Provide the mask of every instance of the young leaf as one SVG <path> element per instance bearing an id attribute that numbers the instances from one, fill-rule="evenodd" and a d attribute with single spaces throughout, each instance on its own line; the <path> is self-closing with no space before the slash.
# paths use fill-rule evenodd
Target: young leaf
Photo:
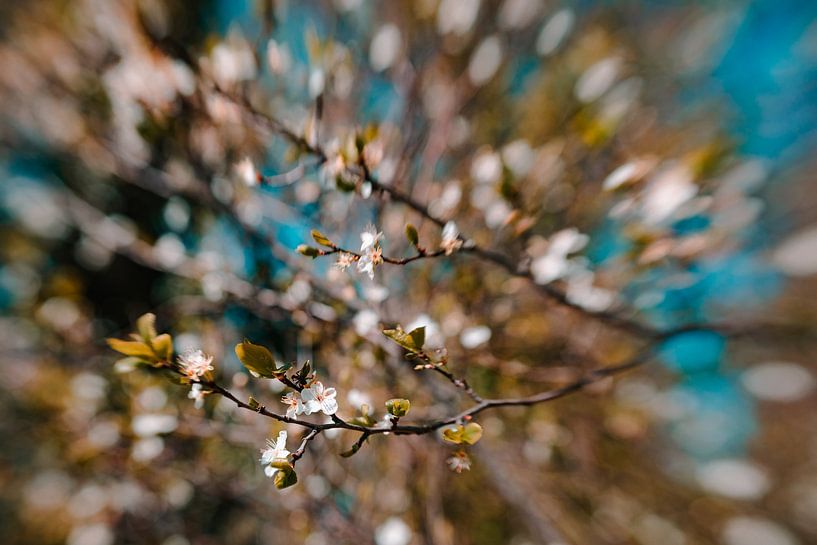
<path id="1" fill-rule="evenodd" d="M 160 360 L 167 361 L 171 359 L 173 351 L 172 337 L 168 334 L 165 333 L 154 337 L 151 343 L 153 350 Z"/>
<path id="2" fill-rule="evenodd" d="M 419 239 L 418 232 L 415 226 L 409 223 L 405 228 L 405 234 L 407 239 L 413 246 L 417 247 L 419 243 Z"/>
<path id="3" fill-rule="evenodd" d="M 258 410 L 261 406 L 261 405 L 254 397 L 250 396 L 248 400 L 248 404 L 250 408 L 254 410 Z"/>
<path id="4" fill-rule="evenodd" d="M 137 329 L 141 337 L 146 343 L 150 343 L 151 340 L 157 336 L 157 332 L 155 328 L 155 322 L 156 316 L 151 313 L 146 313 L 137 319 Z"/>
<path id="5" fill-rule="evenodd" d="M 285 468 L 280 468 L 275 474 L 273 478 L 273 482 L 276 488 L 280 490 L 295 485 L 297 482 L 297 475 L 294 469 L 290 464 Z"/>
<path id="6" fill-rule="evenodd" d="M 148 345 L 143 342 L 135 341 L 124 341 L 119 339 L 109 338 L 105 340 L 111 348 L 116 351 L 127 356 L 131 356 L 145 359 L 149 361 L 154 361 L 156 358 L 153 351 Z"/>
<path id="7" fill-rule="evenodd" d="M 414 338 L 409 334 L 402 330 L 401 326 L 397 326 L 397 328 L 384 330 L 383 334 L 395 342 L 402 347 L 411 352 L 417 352 L 419 349 Z"/>
<path id="8" fill-rule="evenodd" d="M 471 422 L 464 426 L 461 436 L 462 441 L 467 444 L 472 445 L 479 441 L 482 436 L 482 429 L 480 425 L 475 422 Z"/>
<path id="9" fill-rule="evenodd" d="M 448 442 L 456 444 L 461 444 L 462 440 L 463 426 L 459 425 L 444 428 L 443 433 L 443 439 Z"/>
<path id="10" fill-rule="evenodd" d="M 247 340 L 235 345 L 235 352 L 240 361 L 249 371 L 266 378 L 273 378 L 277 370 L 273 356 L 269 350 L 262 346 L 254 344 Z"/>
<path id="11" fill-rule="evenodd" d="M 413 341 L 415 346 L 419 349 L 422 349 L 425 341 L 425 326 L 421 326 L 412 330 L 409 334 Z"/>
<path id="12" fill-rule="evenodd" d="M 315 242 L 323 246 L 334 248 L 335 246 L 333 242 L 327 237 L 318 230 L 313 229 L 311 232 L 311 235 Z"/>

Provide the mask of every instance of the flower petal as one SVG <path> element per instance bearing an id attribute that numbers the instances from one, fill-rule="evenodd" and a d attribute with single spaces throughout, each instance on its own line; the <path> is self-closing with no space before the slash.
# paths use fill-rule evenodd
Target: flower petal
<path id="1" fill-rule="evenodd" d="M 306 388 L 302 390 L 301 394 L 301 398 L 304 403 L 308 403 L 316 398 L 315 393 L 312 389 L 313 388 Z"/>
<path id="2" fill-rule="evenodd" d="M 264 472 L 267 477 L 273 478 L 274 474 L 279 470 L 269 465 L 264 468 Z"/>
<path id="3" fill-rule="evenodd" d="M 328 415 L 332 415 L 336 413 L 338 409 L 338 404 L 334 398 L 324 398 L 321 404 L 321 409 L 324 413 Z"/>

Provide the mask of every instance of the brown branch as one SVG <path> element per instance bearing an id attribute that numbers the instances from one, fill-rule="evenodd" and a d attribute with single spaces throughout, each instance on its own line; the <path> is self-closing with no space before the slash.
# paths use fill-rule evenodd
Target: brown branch
<path id="1" fill-rule="evenodd" d="M 315 429 L 313 428 L 303 439 L 301 443 L 296 451 L 292 453 L 292 460 L 293 464 L 302 457 L 305 453 L 306 448 L 309 442 L 319 435 L 322 431 L 319 429 Z"/>
<path id="2" fill-rule="evenodd" d="M 298 425 L 308 428 L 317 434 L 322 431 L 333 429 L 344 429 L 361 432 L 360 444 L 371 435 L 391 433 L 397 435 L 424 435 L 435 431 L 443 427 L 469 419 L 484 411 L 501 407 L 523 407 L 553 401 L 577 392 L 589 385 L 612 376 L 625 372 L 646 363 L 650 358 L 652 350 L 646 349 L 631 359 L 617 365 L 600 368 L 565 386 L 544 391 L 530 396 L 511 398 L 484 399 L 467 409 L 453 416 L 430 422 L 411 425 L 397 425 L 389 427 L 369 427 L 352 424 L 334 415 L 332 422 L 320 424 L 292 418 L 267 410 L 263 405 L 253 406 L 239 399 L 227 389 L 212 381 L 204 380 L 196 381 L 209 390 L 230 400 L 239 407 L 279 421 Z"/>

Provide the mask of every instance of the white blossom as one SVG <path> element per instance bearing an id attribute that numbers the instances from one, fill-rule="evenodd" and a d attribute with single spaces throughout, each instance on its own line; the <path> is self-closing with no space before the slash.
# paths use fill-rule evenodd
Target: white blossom
<path id="1" fill-rule="evenodd" d="M 458 451 L 446 460 L 447 464 L 452 471 L 459 473 L 470 470 L 471 463 L 470 459 L 466 453 L 462 451 Z"/>
<path id="2" fill-rule="evenodd" d="M 446 223 L 442 232 L 442 240 L 440 246 L 441 249 L 445 251 L 445 255 L 450 255 L 462 247 L 463 242 L 459 237 L 459 233 L 456 225 L 452 220 L 451 222 Z"/>
<path id="3" fill-rule="evenodd" d="M 215 370 L 212 365 L 213 357 L 206 354 L 200 349 L 193 350 L 191 349 L 179 356 L 177 361 L 180 366 L 183 373 L 189 378 L 194 379 L 198 379 L 208 372 Z"/>
<path id="4" fill-rule="evenodd" d="M 339 256 L 333 266 L 339 270 L 344 271 L 348 269 L 355 261 L 355 257 L 353 254 L 346 252 L 340 252 Z"/>
<path id="5" fill-rule="evenodd" d="M 267 448 L 261 451 L 262 455 L 260 459 L 262 466 L 266 466 L 263 470 L 268 477 L 272 477 L 278 470 L 270 464 L 277 460 L 286 460 L 290 454 L 286 447 L 287 435 L 287 431 L 281 431 L 275 441 L 267 439 Z"/>
<path id="6" fill-rule="evenodd" d="M 364 230 L 360 235 L 362 243 L 360 249 L 361 253 L 372 248 L 379 246 L 380 241 L 383 236 L 383 232 L 378 232 L 376 228 L 373 224 L 368 224 Z"/>
<path id="7" fill-rule="evenodd" d="M 374 246 L 368 248 L 365 252 L 359 259 L 357 265 L 358 272 L 367 274 L 370 279 L 374 280 L 374 268 L 383 262 L 382 255 L 382 249 L 378 246 Z"/>
<path id="8" fill-rule="evenodd" d="M 305 407 L 301 398 L 297 392 L 290 392 L 281 398 L 281 401 L 288 406 L 286 412 L 286 416 L 289 418 L 294 418 L 299 415 L 304 413 Z"/>
<path id="9" fill-rule="evenodd" d="M 304 414 L 308 415 L 313 413 L 322 412 L 327 415 L 332 415 L 336 413 L 338 409 L 338 405 L 335 398 L 337 394 L 335 388 L 325 388 L 321 382 L 316 381 L 309 387 L 302 390 L 301 395 L 304 406 Z"/>

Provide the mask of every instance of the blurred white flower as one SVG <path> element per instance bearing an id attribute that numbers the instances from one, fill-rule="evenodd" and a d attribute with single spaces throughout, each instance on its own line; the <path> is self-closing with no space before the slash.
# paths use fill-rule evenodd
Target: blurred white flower
<path id="1" fill-rule="evenodd" d="M 546 56 L 555 51 L 572 29 L 575 19 L 574 13 L 570 9 L 566 8 L 555 13 L 542 28 L 538 36 L 536 43 L 536 50 L 539 55 Z"/>
<path id="2" fill-rule="evenodd" d="M 492 335 L 491 329 L 488 327 L 483 325 L 479 326 L 470 327 L 462 331 L 460 335 L 460 342 L 463 347 L 470 349 L 475 348 L 489 341 Z"/>
<path id="3" fill-rule="evenodd" d="M 360 235 L 362 243 L 360 249 L 361 252 L 365 251 L 378 245 L 384 233 L 377 231 L 376 227 L 372 224 L 368 224 Z"/>
<path id="4" fill-rule="evenodd" d="M 539 0 L 505 0 L 498 14 L 498 21 L 501 28 L 507 29 L 522 28 L 532 22 L 539 13 L 543 3 Z"/>
<path id="5" fill-rule="evenodd" d="M 568 258 L 569 254 L 577 252 L 585 247 L 589 240 L 588 236 L 579 232 L 576 228 L 568 228 L 560 231 L 551 236 L 547 249 L 544 255 L 538 257 L 531 263 L 531 272 L 535 281 L 540 284 L 545 284 L 566 276 L 571 269 L 572 263 Z"/>
<path id="6" fill-rule="evenodd" d="M 612 86 L 619 74 L 621 67 L 621 59 L 617 57 L 610 57 L 601 60 L 590 66 L 579 78 L 575 87 L 575 94 L 578 99 L 583 102 L 592 102 L 600 97 Z"/>
<path id="7" fill-rule="evenodd" d="M 406 331 L 411 331 L 419 327 L 425 327 L 425 342 L 424 347 L 431 349 L 442 348 L 445 343 L 445 339 L 439 323 L 435 321 L 427 314 L 420 314 L 411 322 L 405 326 Z"/>
<path id="8" fill-rule="evenodd" d="M 799 541 L 788 529 L 775 522 L 761 517 L 751 516 L 736 516 L 729 519 L 724 526 L 722 533 L 722 542 L 726 545 L 798 545 Z"/>
<path id="9" fill-rule="evenodd" d="M 698 483 L 707 491 L 726 497 L 745 500 L 757 500 L 764 496 L 771 486 L 769 476 L 765 470 L 749 460 L 737 459 L 722 459 L 709 462 L 699 468 L 696 474 Z"/>
<path id="10" fill-rule="evenodd" d="M 817 274 L 817 225 L 811 225 L 795 233 L 787 238 L 777 247 L 772 256 L 773 263 L 789 276 L 802 277 Z"/>
<path id="11" fill-rule="evenodd" d="M 438 8 L 437 15 L 437 29 L 440 34 L 452 33 L 458 35 L 463 35 L 470 31 L 476 20 L 480 6 L 480 0 L 442 0 Z"/>
<path id="12" fill-rule="evenodd" d="M 407 545 L 411 542 L 412 536 L 412 532 L 408 525 L 401 519 L 396 517 L 391 517 L 375 529 L 375 541 L 376 545 Z M 467 0 L 456 0 L 464 3 Z"/>
<path id="13" fill-rule="evenodd" d="M 569 277 L 566 295 L 568 301 L 590 311 L 599 312 L 606 310 L 615 302 L 616 296 L 612 291 L 594 286 L 594 275 L 591 271 L 585 270 L 580 270 Z"/>
<path id="14" fill-rule="evenodd" d="M 260 176 L 256 169 L 252 160 L 248 157 L 245 157 L 235 165 L 235 171 L 240 180 L 246 185 L 251 187 L 259 184 Z"/>
<path id="15" fill-rule="evenodd" d="M 274 40 L 270 40 L 267 45 L 267 62 L 271 72 L 280 75 L 286 73 L 290 67 L 291 63 L 291 56 L 287 44 L 279 44 Z"/>
<path id="16" fill-rule="evenodd" d="M 641 194 L 641 214 L 645 223 L 652 225 L 659 224 L 670 217 L 684 204 L 695 196 L 698 191 L 698 187 L 693 181 L 692 173 L 688 166 L 678 164 L 665 169 L 652 178 Z"/>
<path id="17" fill-rule="evenodd" d="M 471 58 L 468 67 L 468 74 L 469 78 L 473 84 L 478 86 L 486 83 L 495 75 L 501 64 L 503 55 L 503 46 L 498 36 L 488 36 L 478 45 Z"/>
<path id="18" fill-rule="evenodd" d="M 364 336 L 373 331 L 375 331 L 379 324 L 379 317 L 377 313 L 370 309 L 364 309 L 357 313 L 353 320 L 354 329 L 359 336 Z"/>
<path id="19" fill-rule="evenodd" d="M 808 370 L 797 364 L 785 362 L 767 362 L 752 367 L 743 374 L 742 381 L 744 387 L 756 397 L 765 401 L 790 402 L 799 400 L 810 394 L 815 389 L 815 380 Z"/>
<path id="20" fill-rule="evenodd" d="M 382 71 L 392 66 L 399 56 L 401 45 L 401 33 L 396 25 L 389 23 L 380 27 L 374 36 L 370 44 L 369 53 L 370 64 L 375 71 Z"/>
<path id="21" fill-rule="evenodd" d="M 490 149 L 485 149 L 477 153 L 472 162 L 470 172 L 472 178 L 478 183 L 487 184 L 497 182 L 501 176 L 502 170 L 502 163 L 499 154 Z"/>
<path id="22" fill-rule="evenodd" d="M 188 394 L 188 398 L 195 400 L 194 405 L 196 409 L 201 409 L 203 406 L 206 393 L 202 388 L 202 385 L 198 383 L 194 383 L 191 387 L 191 390 Z"/>

